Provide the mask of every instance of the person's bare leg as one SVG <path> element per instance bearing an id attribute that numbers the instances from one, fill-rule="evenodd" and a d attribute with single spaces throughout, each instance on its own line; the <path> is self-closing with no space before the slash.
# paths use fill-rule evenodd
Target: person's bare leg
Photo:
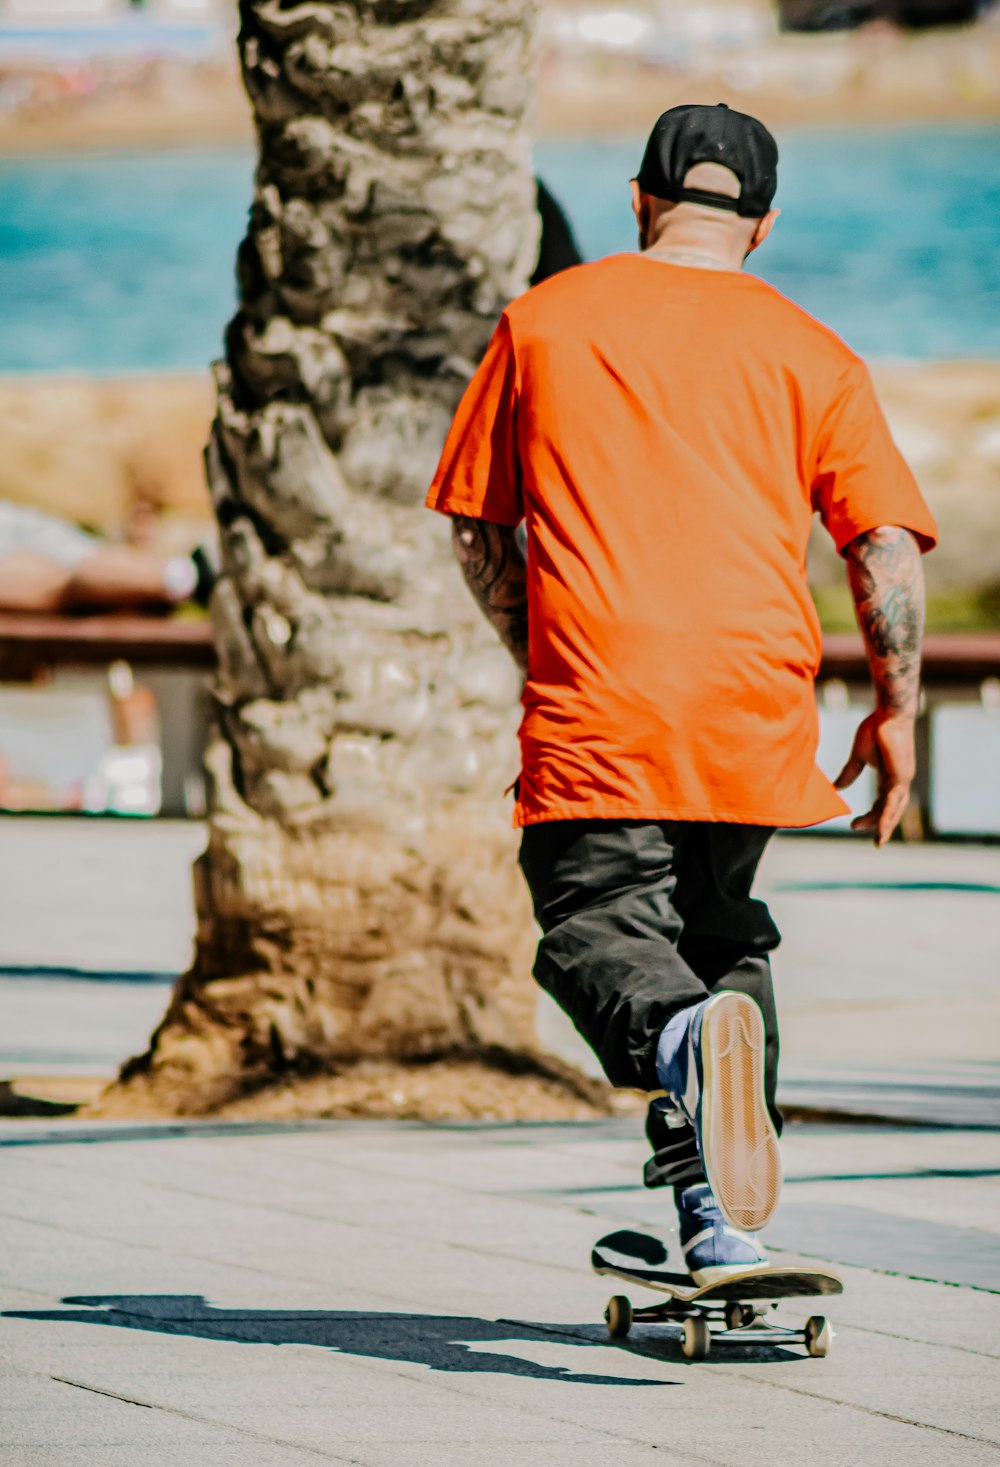
<path id="1" fill-rule="evenodd" d="M 78 565 L 70 575 L 61 606 L 67 609 L 87 609 L 97 607 L 133 608 L 172 606 L 194 593 L 196 577 L 190 562 L 182 558 L 168 562 L 147 551 L 120 545 L 100 545 Z M 182 567 L 190 567 L 190 580 L 186 583 L 177 578 L 176 571 Z"/>
<path id="2" fill-rule="evenodd" d="M 54 561 L 30 551 L 15 551 L 9 554 L 0 556 L 0 610 L 22 613 L 47 613 L 59 611 L 64 604 L 64 597 L 73 572 Z"/>

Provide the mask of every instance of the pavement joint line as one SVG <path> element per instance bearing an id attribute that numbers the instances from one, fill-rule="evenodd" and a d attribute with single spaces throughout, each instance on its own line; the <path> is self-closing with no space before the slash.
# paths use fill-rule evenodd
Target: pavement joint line
<path id="1" fill-rule="evenodd" d="M 947 1350 L 970 1354 L 976 1357 L 991 1360 L 1000 1360 L 1000 1355 L 996 1351 L 978 1350 L 968 1346 L 933 1339 L 929 1340 L 914 1336 L 894 1333 L 891 1331 L 840 1319 L 837 1324 L 837 1333 L 853 1331 L 935 1349 Z"/>
<path id="2" fill-rule="evenodd" d="M 992 1295 L 1000 1295 L 1000 1289 L 969 1282 L 960 1283 L 882 1266 L 867 1265 L 864 1271 L 888 1277 L 895 1277 L 950 1288 L 963 1288 Z M 501 1258 L 513 1262 L 525 1262 L 520 1256 L 499 1250 L 446 1240 L 435 1240 L 438 1246 L 479 1257 Z M 195 1189 L 137 1179 L 134 1185 L 231 1205 L 231 1200 Z M 260 1202 L 251 1204 L 254 1210 L 323 1223 L 331 1220 L 322 1213 L 308 1212 Z M 844 1261 L 818 1253 L 802 1254 L 800 1250 L 788 1249 L 772 1244 L 769 1250 L 774 1253 L 791 1253 L 799 1257 L 845 1266 Z M 564 1206 L 552 1194 L 535 1196 L 521 1192 L 513 1195 L 527 1204 L 559 1207 Z M 541 1259 L 531 1259 L 533 1264 L 563 1272 L 579 1272 L 575 1265 L 554 1263 Z M 344 1219 L 334 1219 L 336 1226 L 367 1233 L 367 1226 Z M 18 1214 L 0 1212 L 0 1216 L 8 1216 L 29 1225 L 37 1221 Z M 602 1214 L 586 1207 L 577 1207 L 577 1212 L 600 1220 Z M 150 1248 L 154 1251 L 171 1252 L 154 1245 L 147 1245 L 128 1240 L 128 1246 Z M 386 1237 L 408 1238 L 408 1234 L 381 1228 Z M 448 1189 L 480 1197 L 481 1193 L 469 1188 L 456 1187 Z M 59 1224 L 38 1221 L 36 1225 L 68 1231 Z M 262 1272 L 251 1265 L 235 1264 L 231 1266 L 255 1272 Z M 381 1176 L 382 1172 L 363 1167 L 356 1169 Z M 91 1234 L 111 1242 L 121 1241 L 105 1235 Z M 347 1163 L 337 1163 L 344 1169 L 356 1170 Z M 206 1257 L 202 1262 L 213 1263 L 220 1261 Z"/>
<path id="3" fill-rule="evenodd" d="M 241 1204 L 242 1210 L 272 1213 L 285 1217 L 306 1219 L 313 1222 L 328 1223 L 364 1234 L 371 1233 L 370 1225 L 341 1218 L 332 1219 L 322 1212 L 310 1212 L 257 1201 L 251 1203 L 245 1201 Z M 224 1204 L 234 1206 L 233 1200 L 210 1192 L 142 1179 L 133 1179 L 131 1185 Z M 496 1248 L 479 1246 L 447 1239 L 434 1239 L 437 1246 L 478 1257 L 500 1258 L 519 1263 L 526 1262 L 522 1255 L 509 1253 Z M 564 1272 L 578 1273 L 579 1269 L 572 1264 L 552 1263 L 539 1259 L 528 1260 L 541 1266 Z M 410 1240 L 412 1236 L 409 1232 L 380 1227 L 380 1234 L 389 1238 Z M 0 1210 L 0 1216 L 7 1216 L 30 1225 L 35 1220 Z M 76 1231 L 65 1229 L 61 1225 L 39 1221 L 38 1225 L 58 1228 L 62 1231 Z M 156 1251 L 171 1251 L 159 1249 L 157 1245 L 137 1244 L 129 1240 L 131 1246 L 151 1247 Z M 119 1241 L 107 1235 L 89 1234 L 113 1242 Z M 471 1189 L 458 1189 L 478 1197 L 484 1195 Z M 531 1206 L 532 1199 L 513 1194 L 520 1200 Z M 204 1262 L 216 1262 L 221 1261 L 205 1257 Z M 233 1265 L 237 1267 L 250 1267 L 246 1265 Z"/>
<path id="4" fill-rule="evenodd" d="M 756 1384 L 760 1384 L 901 1424 L 991 1446 L 1000 1446 L 1000 1440 L 962 1432 L 814 1391 L 788 1385 L 740 1370 L 731 1370 L 730 1373 Z M 167 1406 L 135 1399 L 104 1388 L 57 1376 L 49 1376 L 53 1380 L 149 1409 L 156 1409 L 223 1430 L 231 1429 L 229 1424 Z M 499 1317 L 496 1322 L 521 1329 L 530 1328 L 535 1334 L 554 1339 L 570 1339 L 593 1345 L 593 1338 L 576 1327 Z M 232 1430 L 272 1445 L 290 1446 L 353 1467 L 365 1467 L 358 1459 L 329 1456 L 301 1444 L 267 1436 L 233 1426 Z M 409 1376 L 410 1372 L 394 1370 L 389 1360 L 368 1360 L 349 1351 L 329 1350 L 331 1356 L 343 1355 L 350 1358 L 355 1365 L 381 1373 L 382 1368 L 389 1366 L 391 1374 Z M 432 1368 L 427 1383 L 440 1390 L 466 1398 L 476 1393 L 446 1379 L 440 1379 Z M 725 1459 L 693 1453 L 685 1448 L 683 1455 L 674 1452 L 675 1459 L 707 1464 L 711 1467 L 730 1467 Z M 842 1329 L 882 1335 L 931 1348 L 934 1343 L 849 1324 L 841 1324 Z M 651 1447 L 657 1445 L 639 1438 L 625 1437 L 597 1426 L 589 1426 L 588 1429 L 615 1442 L 627 1441 L 639 1446 Z M 626 1352 L 668 1367 L 677 1364 L 647 1350 L 630 1350 Z M 520 1415 L 533 1418 L 541 1412 L 519 1405 L 509 1405 Z M 546 1413 L 549 1419 L 576 1424 L 573 1417 L 556 1416 L 550 1410 Z M 245 1343 L 244 1336 L 223 1336 L 219 1339 L 232 1343 Z M 974 1354 L 981 1354 L 966 1347 L 937 1346 L 946 1349 L 955 1348 Z M 120 1309 L 118 1312 L 144 1318 L 138 1312 Z M 310 1311 L 288 1311 L 289 1317 Z M 372 1311 L 374 1318 L 379 1311 Z M 662 1384 L 678 1383 L 666 1381 Z"/>
<path id="5" fill-rule="evenodd" d="M 172 1408 L 138 1400 L 107 1389 L 91 1386 L 59 1376 L 48 1376 L 53 1380 L 149 1409 L 157 1409 L 226 1430 L 229 1425 Z M 476 1378 L 475 1372 L 470 1372 L 470 1381 L 461 1383 L 430 1368 L 425 1383 L 433 1388 L 467 1401 L 478 1397 L 482 1392 L 467 1388 Z M 495 1322 L 523 1329 L 527 1327 L 546 1337 L 578 1339 L 591 1346 L 594 1339 L 572 1328 L 502 1318 Z M 552 1411 L 550 1407 L 543 1405 L 534 1408 L 517 1403 L 506 1403 L 504 1408 L 528 1420 L 543 1419 L 579 1427 L 577 1418 Z M 619 1430 L 589 1424 L 586 1429 L 594 1436 L 616 1445 L 626 1444 L 657 1450 L 659 1444 L 649 1442 L 639 1437 L 623 1436 Z M 412 1378 L 409 1371 L 393 1369 L 393 1361 L 355 1356 L 349 1351 L 331 1349 L 328 1353 L 335 1357 L 341 1355 L 373 1373 L 382 1374 L 382 1367 L 388 1367 L 391 1375 Z M 726 1459 L 694 1452 L 687 1448 L 673 1452 L 673 1461 L 701 1464 L 705 1467 L 731 1467 Z M 298 1445 L 278 1438 L 270 1438 L 234 1426 L 233 1429 L 275 1445 Z M 328 1460 L 366 1467 L 354 1459 L 336 1457 Z M 245 1343 L 244 1336 L 219 1336 L 230 1343 Z M 664 1366 L 672 1363 L 650 1355 L 645 1357 Z M 119 1309 L 118 1312 L 144 1317 L 133 1311 Z M 668 1379 L 663 1385 L 680 1384 Z M 573 1382 L 571 1375 L 567 1374 L 567 1383 Z"/>
<path id="6" fill-rule="evenodd" d="M 782 1185 L 876 1181 L 922 1181 L 930 1179 L 975 1179 L 1000 1177 L 1000 1167 L 987 1168 L 929 1168 L 914 1170 L 803 1174 L 798 1175 L 785 1173 Z M 549 1187 L 536 1189 L 549 1196 L 570 1198 L 577 1196 L 640 1193 L 644 1194 L 648 1189 L 638 1187 L 635 1183 L 613 1183 L 595 1186 Z M 525 1196 L 530 1195 L 523 1192 L 517 1195 Z"/>
<path id="7" fill-rule="evenodd" d="M 338 1226 L 366 1234 L 370 1232 L 369 1225 L 342 1218 L 331 1219 L 326 1213 L 308 1211 L 260 1201 L 248 1202 L 243 1200 L 241 1208 L 291 1217 L 303 1218 L 316 1222 L 333 1222 Z M 131 1179 L 131 1185 L 234 1206 L 233 1199 L 190 1187 L 139 1178 Z M 479 1257 L 498 1257 L 514 1262 L 524 1262 L 522 1255 L 509 1253 L 493 1247 L 483 1247 L 447 1239 L 436 1239 L 437 1245 Z M 515 1200 L 530 1206 L 562 1206 L 550 1196 L 536 1196 L 523 1192 L 503 1194 L 510 1200 Z M 349 1163 L 337 1163 L 342 1169 L 352 1173 L 361 1172 L 382 1177 L 392 1177 L 392 1172 L 383 1172 L 372 1168 L 356 1167 Z M 452 1190 L 481 1199 L 485 1195 L 478 1189 L 442 1183 L 437 1191 Z M 531 1259 L 542 1266 L 565 1272 L 579 1273 L 579 1269 L 574 1265 Z M 386 1237 L 410 1240 L 411 1233 L 382 1226 L 378 1231 Z M 229 1172 L 235 1175 L 253 1175 L 237 1167 Z M 587 1216 L 599 1216 L 586 1209 L 577 1209 Z M 19 1216 L 21 1222 L 30 1221 Z"/>
<path id="8" fill-rule="evenodd" d="M 861 1265 L 836 1258 L 831 1258 L 818 1254 L 803 1254 L 800 1250 L 784 1248 L 779 1245 L 768 1243 L 768 1252 L 776 1254 L 789 1253 L 797 1257 L 813 1259 L 842 1268 L 860 1268 L 863 1272 L 915 1282 L 927 1283 L 938 1287 L 950 1289 L 963 1289 L 995 1296 L 1000 1295 L 1000 1288 L 969 1282 L 958 1282 L 872 1264 Z M 896 1218 L 897 1214 L 883 1212 L 878 1215 Z M 994 1236 L 981 1228 L 974 1231 L 983 1231 L 986 1237 Z"/>
<path id="9" fill-rule="evenodd" d="M 817 1252 L 803 1253 L 801 1249 L 787 1248 L 768 1241 L 768 1251 L 773 1254 L 789 1253 L 793 1256 L 842 1268 L 861 1268 L 864 1272 L 929 1284 L 945 1288 L 966 1289 L 991 1295 L 1000 1295 L 1000 1289 L 971 1282 L 958 1282 L 872 1264 L 861 1265 Z M 578 1205 L 574 1210 L 582 1216 L 592 1217 L 599 1223 L 606 1223 L 612 1215 L 593 1208 Z M 513 1194 L 526 1201 L 536 1201 L 538 1205 L 548 1205 L 555 1208 L 564 1206 L 554 1197 L 527 1198 L 523 1193 Z M 625 1227 L 636 1227 L 636 1219 L 625 1214 L 612 1220 Z M 872 1208 L 866 1210 L 881 1216 L 896 1218 L 896 1214 Z M 983 1229 L 974 1229 L 988 1237 L 994 1236 Z M 630 1190 L 642 1192 L 638 1187 Z"/>
<path id="10" fill-rule="evenodd" d="M 183 1250 L 92 1231 L 82 1234 L 87 1239 L 121 1248 L 129 1248 L 172 1258 L 178 1257 L 213 1267 L 221 1267 L 267 1279 L 271 1281 L 296 1282 L 315 1285 L 318 1279 L 309 1275 L 277 1273 L 273 1270 L 235 1261 L 229 1256 L 219 1257 L 198 1254 Z M 46 1228 L 79 1239 L 81 1235 L 80 1227 L 72 1228 L 34 1218 L 28 1218 L 16 1213 L 0 1210 L 0 1216 L 34 1227 Z M 378 1295 L 385 1303 L 408 1304 L 409 1300 L 396 1295 Z"/>
<path id="11" fill-rule="evenodd" d="M 729 1374 L 737 1375 L 742 1379 L 811 1398 L 833 1406 L 837 1406 L 885 1419 L 922 1430 L 927 1429 L 981 1444 L 1000 1446 L 1000 1442 L 986 1437 L 977 1436 L 913 1419 L 823 1394 L 765 1379 L 756 1374 L 751 1375 L 745 1371 L 731 1370 Z M 662 1356 L 649 1350 L 638 1349 L 619 1343 L 616 1348 L 645 1359 L 650 1359 L 664 1365 L 672 1365 L 676 1362 L 664 1360 Z M 571 1326 L 552 1325 L 545 1327 L 546 1332 L 564 1337 L 589 1340 L 589 1336 L 581 1334 Z M 731 1467 L 730 1460 L 692 1454 L 689 1450 L 685 1449 L 690 1459 L 724 1467 Z M 638 1445 L 656 1448 L 660 1444 L 644 1441 L 640 1438 L 623 1438 Z M 903 1339 L 913 1343 L 929 1345 L 928 1341 L 910 1340 L 905 1336 L 889 1336 L 892 1338 Z M 524 1321 L 501 1319 L 497 1323 L 509 1323 L 524 1327 Z M 841 1325 L 844 1331 L 859 1327 L 845 1325 Z M 871 1333 L 884 1333 L 880 1331 L 867 1331 Z M 532 1328 L 540 1328 L 536 1324 Z M 553 1417 L 551 1419 L 565 1419 Z"/>
<path id="12" fill-rule="evenodd" d="M 737 1369 L 729 1373 L 773 1390 L 777 1390 L 814 1399 L 848 1410 L 901 1424 L 978 1444 L 1000 1448 L 1000 1438 L 991 1438 L 968 1433 L 862 1404 L 819 1392 L 785 1384 L 758 1374 L 751 1374 Z"/>
<path id="13" fill-rule="evenodd" d="M 88 1392 L 140 1408 L 156 1411 L 224 1433 L 234 1433 L 269 1446 L 277 1446 L 348 1467 L 367 1467 L 361 1459 L 332 1454 L 320 1448 L 283 1438 L 270 1436 L 229 1422 L 221 1422 L 211 1417 L 155 1402 L 145 1401 L 110 1390 L 66 1377 L 51 1375 L 44 1376 L 39 1372 L 31 1372 L 42 1378 L 46 1378 Z"/>

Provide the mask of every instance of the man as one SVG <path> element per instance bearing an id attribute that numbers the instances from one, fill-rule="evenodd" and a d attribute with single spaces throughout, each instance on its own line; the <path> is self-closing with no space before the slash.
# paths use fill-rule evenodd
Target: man
<path id="1" fill-rule="evenodd" d="M 804 571 L 811 516 L 817 510 L 845 559 L 875 683 L 877 708 L 861 725 L 838 787 L 851 783 L 867 763 L 878 771 L 878 800 L 855 824 L 884 845 L 903 814 L 913 773 L 923 595 L 919 552 L 934 545 L 935 525 L 886 428 L 866 368 L 839 338 L 741 267 L 774 227 L 777 147 L 762 123 L 724 107 L 675 107 L 657 121 L 632 189 L 641 250 L 568 270 L 510 305 L 457 412 L 427 504 L 452 516 L 455 550 L 473 592 L 525 674 L 516 823 L 524 827 L 520 858 L 542 931 L 534 975 L 572 1017 L 614 1084 L 667 1093 L 649 1107 L 647 1186 L 674 1186 L 685 1262 L 698 1284 L 766 1260 L 755 1236 L 776 1207 L 781 1177 L 775 1100 L 778 1036 L 768 956 L 780 938 L 765 905 L 749 895 L 757 865 L 774 828 L 818 824 L 847 808 L 814 761 L 818 734 L 813 684 L 822 642 Z M 514 537 L 523 516 L 528 530 L 526 563 Z"/>

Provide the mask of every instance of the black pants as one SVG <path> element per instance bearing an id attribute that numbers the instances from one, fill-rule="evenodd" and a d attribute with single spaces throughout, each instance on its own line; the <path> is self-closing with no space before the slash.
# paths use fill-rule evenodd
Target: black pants
<path id="1" fill-rule="evenodd" d="M 781 938 L 765 904 L 749 896 L 754 876 L 772 829 L 734 824 L 667 821 L 583 820 L 537 823 L 524 829 L 520 858 L 542 934 L 534 968 L 535 979 L 558 1002 L 593 1049 L 613 1085 L 646 1090 L 661 1089 L 654 1066 L 660 1032 L 670 1017 L 721 987 L 747 992 L 762 1009 L 766 1034 L 766 1093 L 775 1124 L 781 1129 L 775 1100 L 778 1054 L 778 1030 L 768 954 Z M 647 1116 L 647 1132 L 654 1154 L 645 1169 L 646 1186 L 683 1185 L 704 1179 L 691 1127 L 670 1128 L 654 1101 Z"/>

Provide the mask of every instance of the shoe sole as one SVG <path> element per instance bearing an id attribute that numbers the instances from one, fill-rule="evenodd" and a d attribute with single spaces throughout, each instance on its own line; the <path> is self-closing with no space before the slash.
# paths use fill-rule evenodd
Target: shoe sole
<path id="1" fill-rule="evenodd" d="M 759 1261 L 752 1264 L 732 1265 L 714 1265 L 701 1269 L 691 1271 L 691 1278 L 697 1288 L 704 1288 L 751 1272 L 758 1275 L 767 1265 Z"/>
<path id="2" fill-rule="evenodd" d="M 700 1045 L 702 1057 L 701 1140 L 706 1177 L 725 1217 L 735 1228 L 752 1233 L 764 1227 L 776 1209 L 780 1193 L 782 1176 L 778 1138 L 765 1102 L 764 1081 L 765 1039 L 763 1018 L 758 1005 L 746 994 L 729 991 L 710 999 L 703 1016 Z"/>

